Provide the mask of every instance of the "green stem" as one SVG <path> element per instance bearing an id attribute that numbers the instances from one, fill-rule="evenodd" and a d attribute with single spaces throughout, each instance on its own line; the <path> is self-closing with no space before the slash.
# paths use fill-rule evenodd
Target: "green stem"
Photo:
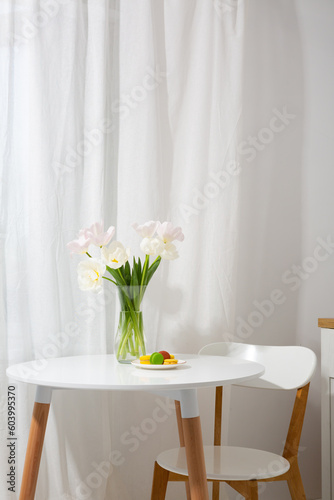
<path id="1" fill-rule="evenodd" d="M 151 265 L 150 267 L 152 267 L 159 258 L 161 256 L 158 255 Z"/>
<path id="2" fill-rule="evenodd" d="M 118 328 L 120 335 L 120 340 L 117 352 L 117 359 L 126 359 L 127 352 L 130 352 L 132 356 L 136 356 L 139 357 L 141 348 L 142 354 L 146 354 L 145 344 L 143 335 L 142 314 L 141 312 L 136 312 L 132 310 L 121 312 Z"/>
<path id="3" fill-rule="evenodd" d="M 143 354 L 146 354 L 146 351 L 143 337 L 142 333 L 139 328 L 137 323 L 137 319 L 136 314 L 132 308 L 129 310 L 131 316 L 135 332 L 135 334 L 136 334 L 143 352 Z"/>
<path id="4" fill-rule="evenodd" d="M 124 285 L 128 285 L 127 284 L 120 270 L 120 268 L 118 268 L 117 271 L 120 276 L 122 281 Z"/>
<path id="5" fill-rule="evenodd" d="M 117 283 L 113 280 L 104 276 L 102 276 L 102 278 L 110 281 L 116 285 L 117 287 Z"/>
<path id="6" fill-rule="evenodd" d="M 146 286 L 145 280 L 147 272 L 147 270 L 149 266 L 149 255 L 146 255 L 142 275 L 140 288 L 139 299 L 139 307 L 143 298 L 144 292 L 145 291 L 144 286 Z"/>
<path id="7" fill-rule="evenodd" d="M 88 256 L 88 257 L 93 258 L 91 256 L 88 252 L 87 250 L 86 253 Z"/>
<path id="8" fill-rule="evenodd" d="M 130 324 L 130 322 L 128 326 L 129 331 L 130 335 L 129 333 L 128 341 L 130 349 L 131 354 L 134 356 L 136 355 L 136 350 L 133 344 L 132 333 L 132 328 Z"/>
<path id="9" fill-rule="evenodd" d="M 121 312 L 119 322 L 118 329 L 122 332 L 121 336 L 117 353 L 117 359 L 124 358 L 126 357 L 124 352 L 125 350 L 128 338 L 131 333 L 131 329 L 128 328 L 129 324 L 128 318 L 125 314 Z"/>
<path id="10" fill-rule="evenodd" d="M 117 270 L 120 280 L 124 285 L 119 285 L 119 290 L 121 303 L 121 307 L 125 308 L 120 316 L 119 329 L 121 333 L 120 343 L 117 352 L 117 359 L 126 359 L 126 353 L 129 352 L 134 353 L 138 356 L 141 349 L 142 354 L 146 354 L 146 350 L 143 332 L 143 327 L 141 318 L 141 314 L 138 310 L 144 293 L 145 276 L 149 265 L 149 256 L 146 256 L 140 288 L 139 295 L 139 304 L 137 301 L 136 294 L 129 296 L 129 291 L 132 286 L 128 286 L 119 268 Z M 123 317 L 123 313 L 128 313 L 128 319 L 125 321 Z M 134 338 L 134 344 L 133 342 L 132 335 Z"/>
<path id="11" fill-rule="evenodd" d="M 147 272 L 147 269 L 149 265 L 149 255 L 146 255 L 145 260 L 145 261 L 143 269 L 141 283 L 141 288 L 145 283 L 145 276 Z"/>

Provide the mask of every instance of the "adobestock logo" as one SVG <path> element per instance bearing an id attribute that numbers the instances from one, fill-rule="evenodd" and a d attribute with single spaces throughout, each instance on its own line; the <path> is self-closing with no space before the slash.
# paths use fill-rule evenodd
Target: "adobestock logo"
<path id="1" fill-rule="evenodd" d="M 193 196 L 190 204 L 181 203 L 179 206 L 179 210 L 183 219 L 187 223 L 189 223 L 190 219 L 193 215 L 197 215 L 209 205 L 210 201 L 218 197 L 218 195 L 231 183 L 231 178 L 239 175 L 241 171 L 240 164 L 233 161 L 231 161 L 225 166 L 227 168 L 216 171 L 209 172 L 210 180 L 203 186 L 202 190 L 195 188 L 192 189 Z"/>
<path id="2" fill-rule="evenodd" d="M 258 152 L 264 150 L 266 146 L 274 140 L 275 134 L 283 132 L 286 128 L 296 117 L 296 115 L 287 112 L 286 105 L 281 112 L 276 108 L 273 109 L 273 116 L 270 120 L 268 126 L 261 128 L 255 136 L 248 136 L 247 140 L 241 142 L 238 146 L 237 151 L 242 156 L 246 156 L 246 161 L 249 162 L 253 161 L 256 157 Z"/>
<path id="3" fill-rule="evenodd" d="M 112 114 L 119 114 L 120 119 L 124 119 L 128 117 L 130 113 L 131 109 L 136 109 L 139 103 L 143 101 L 148 97 L 148 93 L 156 89 L 163 81 L 167 77 L 167 73 L 162 71 L 158 67 L 155 69 L 147 67 L 147 72 L 142 81 L 142 84 L 134 87 L 132 89 L 128 94 L 121 94 L 120 99 L 113 102 L 112 107 Z"/>
<path id="4" fill-rule="evenodd" d="M 10 36 L 10 40 L 13 45 L 15 51 L 18 51 L 21 46 L 26 44 L 37 36 L 40 29 L 44 28 L 48 25 L 50 21 L 58 15 L 61 6 L 68 4 L 70 0 L 41 0 L 39 3 L 39 10 L 30 14 L 28 17 L 22 16 L 15 22 L 21 26 L 17 33 L 14 33 Z"/>
<path id="5" fill-rule="evenodd" d="M 211 201 L 219 196 L 230 183 L 232 178 L 240 175 L 243 169 L 240 163 L 233 161 L 229 161 L 225 167 L 217 171 L 210 171 L 209 174 L 210 179 L 201 189 L 197 188 L 192 188 L 192 199 L 190 203 L 180 203 L 178 207 L 182 218 L 186 223 L 190 222 L 192 216 L 197 215 L 207 207 Z M 271 117 L 267 126 L 260 129 L 255 136 L 248 136 L 246 140 L 241 141 L 236 148 L 241 160 L 243 156 L 248 163 L 254 161 L 258 153 L 263 151 L 274 139 L 276 134 L 282 133 L 297 116 L 288 112 L 285 105 L 281 112 L 276 108 L 273 109 L 273 116 Z"/>
<path id="6" fill-rule="evenodd" d="M 271 317 L 288 299 L 290 294 L 295 292 L 301 287 L 302 283 L 309 279 L 318 270 L 319 266 L 333 256 L 334 252 L 334 241 L 329 234 L 326 239 L 319 237 L 316 240 L 316 245 L 313 250 L 312 254 L 305 257 L 300 264 L 294 264 L 288 269 L 283 272 L 281 276 L 281 282 L 285 288 L 276 288 L 271 291 L 268 296 L 259 300 L 254 300 L 252 304 L 254 307 L 245 318 L 238 316 L 236 319 L 236 334 L 237 338 L 244 340 L 250 337 L 256 329 L 261 327 L 267 319 Z M 236 340 L 233 335 L 227 334 L 230 340 Z"/>
<path id="7" fill-rule="evenodd" d="M 220 20 L 225 14 L 229 14 L 235 10 L 244 0 L 214 0 L 213 2 L 213 6 L 215 11 L 219 18 Z"/>
<path id="8" fill-rule="evenodd" d="M 159 430 L 159 426 L 165 422 L 175 411 L 175 405 L 174 401 L 168 398 L 155 398 L 156 405 L 152 411 L 149 417 L 144 418 L 138 425 L 133 425 L 126 431 L 121 434 L 119 443 L 122 450 L 115 449 L 110 452 L 108 457 L 100 462 L 91 462 L 92 470 L 84 480 L 80 481 L 75 490 L 75 500 L 87 500 L 91 498 L 95 490 L 101 487 L 113 473 L 115 467 L 119 467 L 125 463 L 130 453 L 134 453 L 139 450 L 142 442 L 146 441 Z M 61 498 L 65 500 L 71 500 L 72 496 L 65 492 Z"/>
<path id="9" fill-rule="evenodd" d="M 79 336 L 81 332 L 77 323 L 70 321 L 65 326 L 63 330 L 54 334 L 50 332 L 47 336 L 47 341 L 42 345 L 40 349 L 37 349 L 35 353 L 36 359 L 32 360 L 31 365 L 28 367 L 24 365 L 19 368 L 20 375 L 24 377 L 33 377 L 41 371 L 43 371 L 46 367 L 50 358 L 54 358 L 60 356 L 63 350 L 71 343 L 72 339 Z"/>
<path id="10" fill-rule="evenodd" d="M 101 119 L 95 128 L 88 130 L 84 128 L 83 135 L 75 147 L 67 147 L 66 149 L 64 161 L 53 161 L 53 169 L 58 178 L 66 173 L 72 172 L 76 167 L 81 166 L 85 158 L 91 154 L 94 148 L 101 146 L 106 135 L 115 131 L 119 121 L 124 120 L 129 117 L 130 113 L 134 110 L 144 101 L 148 98 L 149 94 L 158 88 L 163 82 L 167 76 L 167 73 L 163 71 L 158 66 L 154 68 L 148 67 L 140 85 L 134 86 L 128 94 L 121 94 L 120 99 L 114 100 L 111 106 L 112 118 L 105 118 Z"/>

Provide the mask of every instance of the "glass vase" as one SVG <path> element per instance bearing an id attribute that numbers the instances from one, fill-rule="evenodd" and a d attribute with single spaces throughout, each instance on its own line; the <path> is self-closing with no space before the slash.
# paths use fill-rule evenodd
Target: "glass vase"
<path id="1" fill-rule="evenodd" d="M 118 293 L 120 301 L 121 309 L 119 316 L 118 328 L 115 337 L 114 348 L 115 356 L 120 363 L 131 363 L 131 361 L 137 359 L 141 356 L 146 354 L 146 341 L 144 333 L 143 319 L 143 315 L 140 309 L 142 299 L 145 292 L 145 287 L 133 286 L 125 286 L 123 287 L 118 287 Z"/>

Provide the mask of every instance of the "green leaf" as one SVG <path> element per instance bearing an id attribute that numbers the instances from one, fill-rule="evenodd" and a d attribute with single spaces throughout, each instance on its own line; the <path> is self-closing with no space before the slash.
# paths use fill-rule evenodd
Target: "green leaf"
<path id="1" fill-rule="evenodd" d="M 126 297 L 121 289 L 118 289 L 118 294 L 120 302 L 121 311 L 127 310 L 126 309 Z"/>
<path id="2" fill-rule="evenodd" d="M 112 275 L 115 280 L 118 286 L 125 284 L 121 281 L 121 280 L 120 276 L 118 272 L 118 270 L 110 268 L 109 266 L 106 266 L 107 271 Z"/>
<path id="3" fill-rule="evenodd" d="M 147 286 L 153 276 L 159 265 L 161 261 L 161 257 L 159 255 L 157 258 L 148 269 L 146 276 L 145 283 Z"/>
<path id="4" fill-rule="evenodd" d="M 137 266 L 135 260 L 135 256 L 133 259 L 133 265 L 132 272 L 131 283 L 129 283 L 133 286 L 138 286 L 139 282 L 138 279 L 137 270 Z"/>
<path id="5" fill-rule="evenodd" d="M 137 265 L 135 261 L 135 256 L 133 259 L 132 277 L 131 278 L 132 292 L 134 304 L 136 309 L 138 308 L 139 310 L 140 302 L 140 291 L 139 286 L 140 284 L 138 280 L 137 269 Z"/>
<path id="6" fill-rule="evenodd" d="M 117 269 L 119 272 L 119 273 L 123 279 L 123 285 L 128 284 L 124 265 L 123 265 Z"/>
<path id="7" fill-rule="evenodd" d="M 124 267 L 124 277 L 127 284 L 128 285 L 130 285 L 131 279 L 131 271 L 130 266 L 128 261 L 127 261 Z"/>
<path id="8" fill-rule="evenodd" d="M 138 258 L 138 262 L 136 266 L 137 270 L 137 272 L 138 282 L 141 283 L 142 277 L 142 266 L 140 258 Z"/>

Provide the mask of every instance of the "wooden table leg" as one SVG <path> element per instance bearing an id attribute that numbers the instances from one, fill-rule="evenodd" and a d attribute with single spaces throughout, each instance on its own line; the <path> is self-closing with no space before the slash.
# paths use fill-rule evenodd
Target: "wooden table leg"
<path id="1" fill-rule="evenodd" d="M 197 394 L 196 390 L 181 391 L 182 395 L 181 401 L 182 425 L 183 429 L 186 453 L 189 481 L 191 500 L 209 500 L 208 487 L 206 473 L 201 426 L 197 401 Z"/>
<path id="2" fill-rule="evenodd" d="M 185 445 L 184 435 L 183 428 L 180 402 L 176 400 L 175 405 L 177 421 L 179 436 L 180 447 L 184 447 Z M 185 485 L 187 500 L 191 500 L 190 491 L 189 481 L 185 481 Z"/>
<path id="3" fill-rule="evenodd" d="M 37 481 L 45 433 L 49 411 L 51 398 L 51 389 L 38 387 L 37 390 L 30 429 L 27 447 L 23 475 L 21 485 L 19 500 L 34 500 Z"/>

